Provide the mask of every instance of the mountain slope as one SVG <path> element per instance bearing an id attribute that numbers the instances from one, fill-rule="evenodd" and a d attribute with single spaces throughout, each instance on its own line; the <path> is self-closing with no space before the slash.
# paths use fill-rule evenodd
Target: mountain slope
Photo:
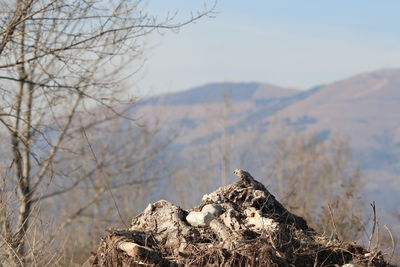
<path id="1" fill-rule="evenodd" d="M 299 91 L 295 89 L 283 88 L 272 85 L 253 82 L 249 83 L 229 83 L 212 83 L 184 91 L 171 94 L 165 94 L 147 99 L 141 104 L 176 105 L 201 105 L 222 102 L 228 96 L 230 101 L 241 102 L 273 98 L 278 98 L 287 97 L 297 93 Z"/>
<path id="2" fill-rule="evenodd" d="M 384 132 L 392 134 L 395 140 L 400 141 L 399 121 L 400 117 L 400 71 L 392 70 L 383 71 L 359 75 L 345 80 L 327 85 L 321 88 L 318 93 L 312 95 L 302 101 L 295 103 L 286 109 L 279 112 L 278 116 L 290 118 L 294 120 L 304 116 L 308 116 L 313 118 L 318 121 L 312 128 L 320 128 L 340 129 L 347 135 L 354 137 L 353 144 L 359 146 L 374 145 L 378 144 L 377 135 L 382 136 Z"/>
<path id="3" fill-rule="evenodd" d="M 303 118 L 307 118 L 313 123 L 303 124 L 304 131 L 331 133 L 336 132 L 348 138 L 356 160 L 361 166 L 367 179 L 368 201 L 377 200 L 380 205 L 392 210 L 400 206 L 400 200 L 397 196 L 400 190 L 400 70 L 383 70 L 359 75 L 321 87 L 318 92 L 279 111 L 274 115 L 282 121 L 298 122 Z M 271 118 L 265 118 L 267 122 Z"/>
<path id="4" fill-rule="evenodd" d="M 139 104 L 137 115 L 145 118 L 155 123 L 160 121 L 164 129 L 179 129 L 179 137 L 177 142 L 187 145 L 194 143 L 203 143 L 219 137 L 219 125 L 224 124 L 224 127 L 230 127 L 232 132 L 243 123 L 243 118 L 249 123 L 259 111 L 263 110 L 262 117 L 266 113 L 272 114 L 288 105 L 283 103 L 291 103 L 295 100 L 295 96 L 304 92 L 295 89 L 283 88 L 269 84 L 255 83 L 213 83 L 185 91 L 172 94 L 163 95 L 144 100 Z"/>
<path id="5" fill-rule="evenodd" d="M 294 121 L 306 116 L 312 119 L 315 123 L 308 125 L 308 130 L 319 131 L 326 129 L 332 131 L 338 131 L 346 136 L 350 137 L 352 147 L 358 156 L 365 169 L 389 169 L 394 172 L 400 174 L 400 167 L 397 163 L 400 159 L 400 70 L 384 70 L 360 75 L 341 81 L 327 85 L 320 89 L 318 93 L 314 94 L 303 100 L 296 103 L 277 113 L 278 117 L 285 118 Z"/>
<path id="6" fill-rule="evenodd" d="M 377 200 L 378 204 L 392 210 L 400 206 L 400 199 L 396 197 L 400 192 L 400 110 L 400 70 L 383 70 L 359 75 L 304 91 L 289 89 L 267 84 L 253 83 L 214 83 L 178 93 L 150 98 L 142 102 L 138 112 L 148 119 L 152 117 L 154 122 L 158 121 L 164 132 L 175 132 L 179 134 L 173 145 L 178 159 L 184 161 L 210 154 L 210 150 L 228 151 L 246 154 L 251 147 L 259 146 L 263 133 L 273 130 L 271 125 L 278 121 L 297 131 L 319 133 L 322 138 L 326 138 L 334 133 L 338 133 L 345 137 L 349 137 L 349 142 L 357 163 L 361 166 L 367 178 L 367 201 Z M 240 158 L 229 160 L 232 165 L 241 166 Z M 213 159 L 222 165 L 223 156 Z"/>

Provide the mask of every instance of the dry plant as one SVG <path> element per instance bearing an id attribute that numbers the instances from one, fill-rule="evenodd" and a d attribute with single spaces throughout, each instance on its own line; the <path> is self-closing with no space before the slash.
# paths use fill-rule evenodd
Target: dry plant
<path id="1" fill-rule="evenodd" d="M 309 222 L 319 231 L 328 233 L 343 240 L 358 240 L 364 228 L 363 215 L 363 205 L 361 201 L 361 194 L 363 187 L 360 170 L 351 163 L 349 144 L 344 138 L 336 134 L 323 141 L 318 135 L 298 134 L 286 134 L 270 145 L 269 154 L 270 161 L 264 165 L 265 171 L 268 175 L 268 181 L 281 197 L 281 201 L 292 211 L 297 213 Z"/>
<path id="2" fill-rule="evenodd" d="M 227 266 L 345 266 L 349 265 L 362 266 L 391 266 L 381 254 L 370 255 L 370 251 L 356 244 L 335 240 L 320 234 L 308 226 L 305 220 L 289 211 L 259 182 L 252 177 L 248 172 L 241 170 L 235 170 L 235 174 L 240 178 L 237 182 L 221 187 L 215 191 L 203 196 L 201 204 L 189 210 L 185 210 L 165 200 L 161 200 L 151 204 L 140 214 L 132 219 L 130 228 L 108 230 L 108 234 L 100 243 L 97 250 L 84 266 Z M 219 208 L 219 212 L 214 215 L 206 214 L 214 217 L 201 227 L 188 218 L 193 214 L 197 214 L 209 205 Z"/>
<path id="3" fill-rule="evenodd" d="M 394 228 L 387 225 L 381 225 L 378 212 L 381 210 L 376 204 L 374 200 L 370 205 L 371 207 L 371 215 L 368 222 L 365 232 L 366 237 L 367 241 L 365 242 L 370 252 L 369 257 L 371 258 L 382 255 L 391 263 L 396 265 L 400 264 L 398 241 L 400 237 L 396 231 L 396 223 Z M 400 217 L 396 219 L 400 222 Z"/>
<path id="4" fill-rule="evenodd" d="M 145 39 L 150 33 L 165 30 L 176 30 L 185 25 L 210 14 L 211 10 L 207 9 L 182 22 L 177 22 L 173 16 L 161 20 L 145 12 L 142 1 L 46 0 L 42 1 L 24 0 L 0 0 L 0 110 L 2 162 L 1 175 L 4 182 L 1 189 L 1 228 L 0 253 L 1 261 L 8 265 L 23 266 L 30 265 L 43 266 L 47 264 L 54 265 L 60 263 L 59 255 L 50 249 L 56 237 L 75 221 L 81 217 L 87 209 L 102 199 L 107 192 L 115 204 L 118 196 L 112 192 L 115 186 L 123 186 L 122 182 L 108 181 L 113 174 L 109 167 L 118 163 L 120 167 L 111 168 L 116 171 L 126 163 L 117 161 L 125 156 L 117 149 L 125 146 L 119 142 L 110 152 L 108 147 L 94 146 L 93 130 L 103 124 L 118 117 L 125 117 L 125 109 L 117 95 L 122 96 L 121 82 L 138 69 L 129 70 L 135 62 L 140 65 Z M 52 211 L 64 211 L 65 206 L 54 200 L 78 188 L 86 193 L 70 196 L 74 203 L 61 223 Z M 99 108 L 112 111 L 105 116 L 95 116 L 93 121 L 89 115 L 97 113 Z M 44 201 L 52 202 L 45 211 L 41 205 Z M 100 140 L 97 144 L 105 144 L 111 140 Z M 43 214 L 51 215 L 55 218 L 45 218 Z M 135 182 L 128 180 L 127 184 Z"/>
<path id="5" fill-rule="evenodd" d="M 248 138 L 248 134 L 238 129 L 234 130 L 233 126 L 245 116 L 238 111 L 238 109 L 230 94 L 230 84 L 220 84 L 221 88 L 217 92 L 217 98 L 221 97 L 222 101 L 215 103 L 207 104 L 201 107 L 207 120 L 201 123 L 199 131 L 203 130 L 205 138 L 204 143 L 200 142 L 190 144 L 183 152 L 184 157 L 182 166 L 179 166 L 174 174 L 174 182 L 173 194 L 177 196 L 179 203 L 184 207 L 189 207 L 194 205 L 199 197 L 217 186 L 222 186 L 231 182 L 231 171 L 233 163 L 242 166 L 244 161 L 243 158 L 245 151 L 238 149 L 244 137 Z M 247 147 L 246 151 L 250 150 Z"/>
<path id="6" fill-rule="evenodd" d="M 90 140 L 91 147 L 83 147 L 79 153 L 63 161 L 65 171 L 74 170 L 74 176 L 84 173 L 89 175 L 75 189 L 65 193 L 50 206 L 55 210 L 46 214 L 47 219 L 53 214 L 57 214 L 57 224 L 62 224 L 76 208 L 76 200 L 83 204 L 88 203 L 94 203 L 83 210 L 75 222 L 65 229 L 66 235 L 57 235 L 57 243 L 53 245 L 64 249 L 62 263 L 67 266 L 79 266 L 86 260 L 94 246 L 99 241 L 103 230 L 111 225 L 125 226 L 131 216 L 144 207 L 152 196 L 151 188 L 154 183 L 169 172 L 167 159 L 164 155 L 166 146 L 170 143 L 170 139 L 163 139 L 158 136 L 159 131 L 155 129 L 149 129 L 145 124 L 141 127 L 128 127 L 125 122 L 122 126 L 118 126 L 123 120 L 114 121 L 100 133 L 96 133 L 96 129 L 91 129 L 86 134 Z M 50 203 L 44 202 L 41 207 L 49 207 Z M 95 154 L 96 160 L 92 159 Z"/>

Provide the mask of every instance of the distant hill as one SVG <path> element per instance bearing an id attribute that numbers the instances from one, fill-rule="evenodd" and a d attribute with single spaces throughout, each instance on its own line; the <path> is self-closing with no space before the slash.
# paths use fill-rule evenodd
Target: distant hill
<path id="1" fill-rule="evenodd" d="M 389 205 L 393 208 L 400 206 L 400 199 L 396 196 L 400 191 L 400 70 L 383 70 L 374 72 L 362 74 L 321 87 L 318 92 L 279 111 L 276 116 L 292 121 L 296 121 L 306 117 L 313 122 L 307 124 L 307 131 L 313 131 L 338 132 L 350 138 L 350 143 L 356 158 L 367 176 L 369 189 L 379 195 L 387 194 L 388 201 L 383 201 L 384 205 Z"/>
<path id="2" fill-rule="evenodd" d="M 316 132 L 326 138 L 335 132 L 350 138 L 350 143 L 356 162 L 360 164 L 367 178 L 367 201 L 377 200 L 378 204 L 389 209 L 400 208 L 400 200 L 397 196 L 400 191 L 400 70 L 384 70 L 363 74 L 325 85 L 317 86 L 307 91 L 260 83 L 212 83 L 185 91 L 145 99 L 139 104 L 137 113 L 154 122 L 158 122 L 163 132 L 178 131 L 178 137 L 174 143 L 177 155 L 184 153 L 180 160 L 188 160 L 188 153 L 195 154 L 198 149 L 206 149 L 206 146 L 216 146 L 220 143 L 227 142 L 227 137 L 232 137 L 240 130 L 243 134 L 236 138 L 235 143 L 231 149 L 237 149 L 252 145 L 257 138 L 255 131 L 261 132 L 268 131 L 271 124 L 279 121 L 300 132 Z"/>
<path id="3" fill-rule="evenodd" d="M 283 88 L 272 85 L 253 82 L 249 83 L 216 83 L 208 84 L 184 91 L 171 94 L 167 94 L 151 98 L 144 100 L 142 104 L 149 105 L 159 104 L 164 105 L 200 105 L 223 102 L 226 97 L 229 97 L 229 101 L 240 102 L 276 98 L 280 98 L 290 96 L 296 94 L 298 91 L 294 89 Z"/>

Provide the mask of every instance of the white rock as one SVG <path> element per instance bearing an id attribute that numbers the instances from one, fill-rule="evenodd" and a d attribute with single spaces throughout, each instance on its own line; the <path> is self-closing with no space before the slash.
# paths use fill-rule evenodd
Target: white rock
<path id="1" fill-rule="evenodd" d="M 342 267 L 357 267 L 357 265 L 351 264 L 346 264 L 342 265 Z"/>
<path id="2" fill-rule="evenodd" d="M 215 217 L 210 213 L 208 212 L 197 212 L 191 211 L 186 217 L 186 221 L 191 225 L 195 227 L 203 227 L 207 226 Z"/>
<path id="3" fill-rule="evenodd" d="M 218 203 L 222 201 L 222 199 L 220 195 L 216 192 L 213 192 L 209 194 L 205 194 L 202 198 L 202 202 L 211 202 Z"/>
<path id="4" fill-rule="evenodd" d="M 150 212 L 152 212 L 150 211 L 154 208 L 152 203 L 148 204 L 148 205 L 143 212 L 143 213 Z"/>
<path id="5" fill-rule="evenodd" d="M 216 204 L 207 204 L 202 208 L 202 212 L 205 213 L 210 213 L 214 216 L 217 217 L 223 213 L 223 209 L 220 205 Z"/>
<path id="6" fill-rule="evenodd" d="M 246 222 L 247 225 L 252 228 L 268 230 L 269 231 L 273 231 L 273 232 L 277 230 L 279 226 L 277 222 L 276 222 L 272 219 L 264 217 L 263 218 L 255 208 L 252 207 L 247 209 L 244 212 L 247 217 Z"/>

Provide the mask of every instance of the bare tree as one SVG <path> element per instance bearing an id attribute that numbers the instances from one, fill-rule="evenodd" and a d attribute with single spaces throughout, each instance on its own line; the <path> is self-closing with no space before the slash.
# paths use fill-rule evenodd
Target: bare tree
<path id="1" fill-rule="evenodd" d="M 344 138 L 336 134 L 326 139 L 317 134 L 286 133 L 284 138 L 275 139 L 269 146 L 270 162 L 264 165 L 264 172 L 270 177 L 271 185 L 277 190 L 277 194 L 281 200 L 292 211 L 304 218 L 321 232 L 327 232 L 345 240 L 355 240 L 359 238 L 363 230 L 363 211 L 364 207 L 361 201 L 361 194 L 363 187 L 360 170 L 351 162 L 349 145 Z"/>
<path id="2" fill-rule="evenodd" d="M 164 181 L 160 180 L 169 173 L 167 152 L 166 148 L 172 139 L 159 136 L 159 130 L 148 126 L 143 122 L 141 128 L 132 123 L 128 124 L 126 120 L 120 119 L 108 122 L 100 127 L 101 133 L 97 127 L 89 129 L 86 133 L 90 141 L 90 146 L 85 146 L 73 155 L 58 153 L 63 159 L 62 171 L 69 174 L 68 176 L 86 177 L 77 185 L 76 180 L 66 177 L 71 182 L 61 190 L 70 190 L 61 195 L 41 203 L 42 209 L 46 208 L 46 213 L 43 217 L 49 218 L 53 214 L 58 214 L 53 222 L 56 226 L 64 224 L 77 209 L 90 203 L 94 204 L 82 210 L 77 219 L 65 228 L 65 234 L 59 235 L 53 246 L 64 250 L 62 262 L 67 266 L 74 264 L 80 266 L 86 260 L 94 246 L 98 243 L 104 230 L 112 225 L 114 227 L 126 227 L 132 215 L 143 209 L 151 200 L 155 186 Z M 52 195 L 60 191 L 60 186 L 53 184 L 52 189 L 46 190 Z M 69 144 L 72 148 L 79 146 L 79 141 L 75 139 L 73 144 Z M 97 157 L 93 161 L 93 155 Z M 50 213 L 49 208 L 54 209 Z M 68 189 L 75 186 L 73 190 Z"/>
<path id="3" fill-rule="evenodd" d="M 241 132 L 237 131 L 233 133 L 231 127 L 235 121 L 240 120 L 237 110 L 232 99 L 230 84 L 220 84 L 221 88 L 217 90 L 215 97 L 222 100 L 215 103 L 211 102 L 200 106 L 204 122 L 200 122 L 199 129 L 208 139 L 204 144 L 200 142 L 199 144 L 193 143 L 182 152 L 183 157 L 181 166 L 177 166 L 174 175 L 174 179 L 171 190 L 173 195 L 178 197 L 177 201 L 184 207 L 190 207 L 197 204 L 202 195 L 216 187 L 228 184 L 232 179 L 232 161 L 239 164 L 236 159 L 240 157 L 241 153 L 234 149 Z"/>
<path id="4" fill-rule="evenodd" d="M 94 121 L 83 120 L 98 106 L 111 110 L 114 115 L 124 116 L 122 105 L 114 106 L 122 101 L 116 97 L 121 91 L 120 83 L 127 75 L 127 68 L 132 68 L 132 63 L 142 55 L 145 37 L 154 31 L 177 29 L 211 13 L 207 9 L 182 22 L 176 22 L 172 16 L 159 20 L 142 9 L 142 1 L 46 0 L 42 1 L 24 0 L 11 1 L 4 0 L 0 2 L 0 97 L 0 122 L 3 127 L 0 133 L 3 140 L 9 138 L 10 142 L 7 148 L 13 153 L 4 159 L 7 163 L 1 171 L 8 187 L 2 189 L 1 227 L 2 241 L 1 247 L 6 248 L 15 265 L 24 265 L 34 261 L 34 256 L 29 253 L 27 238 L 33 210 L 40 207 L 39 203 L 45 199 L 65 193 L 90 177 L 91 169 L 77 177 L 70 177 L 59 168 L 63 161 L 61 153 L 77 154 L 82 146 L 91 144 L 88 129 L 110 119 L 110 117 L 98 118 Z M 98 191 L 91 200 L 79 206 L 60 227 L 66 226 L 87 208 L 100 199 L 102 194 L 110 189 L 109 186 L 98 186 Z M 67 182 L 71 186 L 46 194 L 46 190 L 59 178 L 72 178 Z M 106 163 L 96 159 L 95 150 L 92 146 L 90 155 L 96 163 L 95 168 L 104 174 L 103 168 Z M 69 145 L 78 141 L 84 142 L 74 146 Z M 17 197 L 13 198 L 13 191 L 17 192 Z"/>

